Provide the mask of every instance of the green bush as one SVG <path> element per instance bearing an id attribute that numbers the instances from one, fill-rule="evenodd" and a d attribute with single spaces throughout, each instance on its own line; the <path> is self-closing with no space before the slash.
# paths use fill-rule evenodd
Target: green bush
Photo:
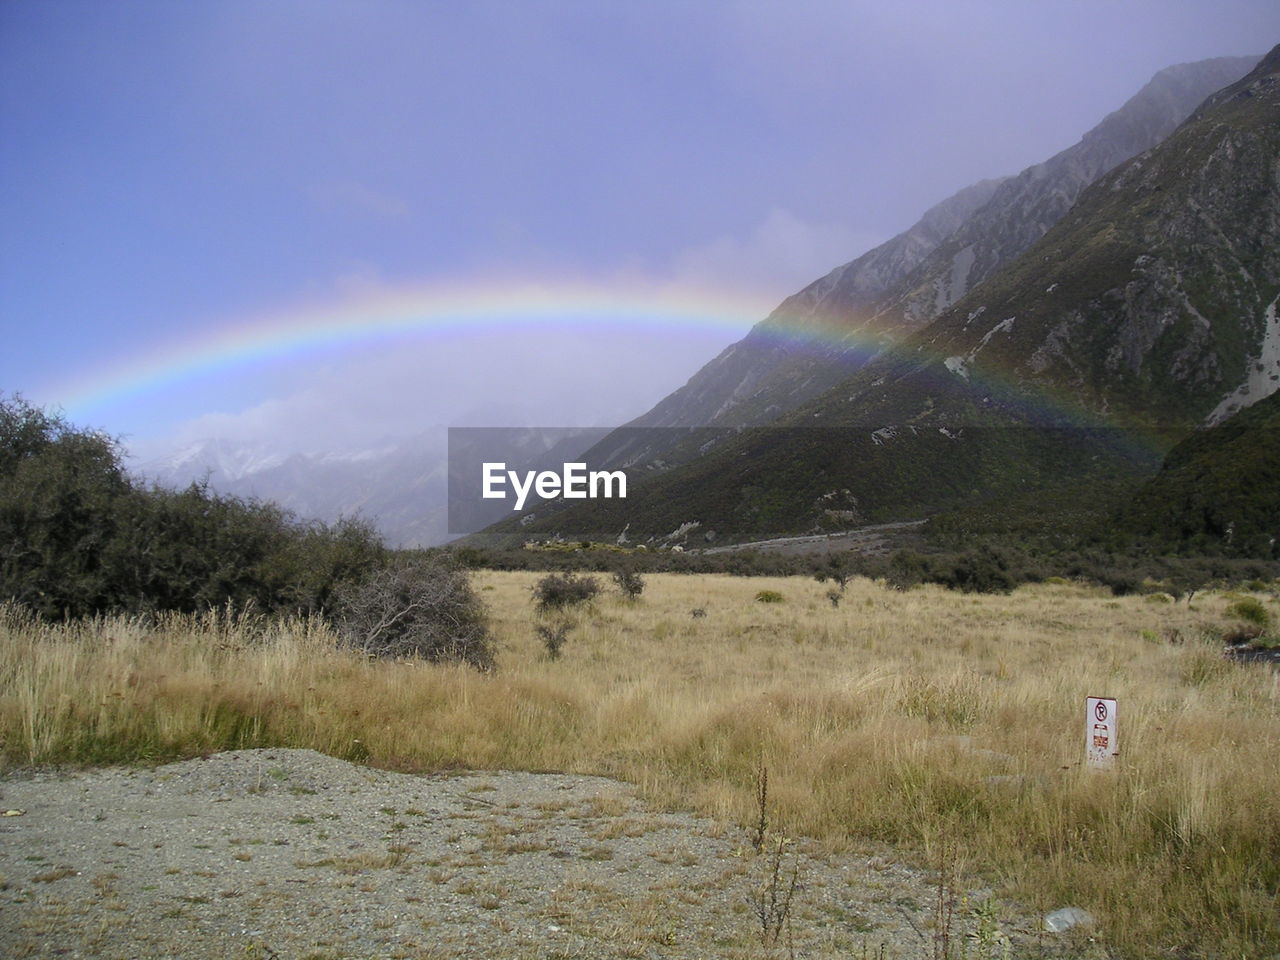
<path id="1" fill-rule="evenodd" d="M 958 589 L 963 592 L 1008 593 L 1017 586 L 1020 578 L 1012 571 L 1009 557 L 993 548 L 984 546 L 974 551 L 967 552 L 953 559 L 940 570 L 935 570 L 931 577 L 932 582 L 937 582 L 951 589 Z"/>
<path id="2" fill-rule="evenodd" d="M 570 621 L 566 620 L 553 624 L 535 623 L 535 632 L 542 641 L 549 660 L 558 660 L 562 649 L 568 638 L 569 633 L 573 626 Z"/>
<path id="3" fill-rule="evenodd" d="M 144 487 L 127 476 L 117 442 L 98 432 L 79 429 L 16 398 L 0 398 L 0 600 L 14 600 L 46 619 L 86 616 L 101 612 L 196 611 L 215 606 L 254 607 L 262 611 L 323 611 L 339 584 L 365 574 L 384 560 L 386 552 L 370 525 L 350 520 L 331 526 L 301 523 L 276 505 L 219 496 L 201 482 L 181 491 Z"/>
<path id="4" fill-rule="evenodd" d="M 772 590 L 761 590 L 755 596 L 755 601 L 762 603 L 779 603 L 784 601 L 784 596 L 779 592 Z"/>
<path id="5" fill-rule="evenodd" d="M 1227 607 L 1227 615 L 1264 628 L 1269 625 L 1271 618 L 1269 613 L 1260 601 L 1250 596 L 1236 601 Z"/>
<path id="6" fill-rule="evenodd" d="M 835 583 L 840 593 L 844 592 L 848 583 L 856 573 L 858 568 L 857 561 L 850 552 L 831 554 L 821 561 L 818 568 L 814 574 L 814 579 L 821 584 L 829 580 Z"/>

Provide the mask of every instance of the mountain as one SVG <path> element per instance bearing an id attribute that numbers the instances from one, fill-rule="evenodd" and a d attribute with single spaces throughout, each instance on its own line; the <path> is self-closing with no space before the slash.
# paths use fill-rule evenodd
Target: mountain
<path id="1" fill-rule="evenodd" d="M 626 427 L 630 428 L 725 426 L 766 423 L 812 399 L 861 368 L 872 356 L 924 325 L 1023 252 L 1067 212 L 1085 187 L 1111 168 L 1165 139 L 1207 96 L 1243 76 L 1257 63 L 1258 57 L 1227 57 L 1174 66 L 1158 72 L 1138 93 L 1067 150 L 1010 178 L 981 181 L 932 208 L 909 230 L 837 269 L 787 299 L 750 333 L 704 366 L 689 382 Z M 633 429 L 610 443 L 615 464 L 633 464 L 660 458 L 677 463 L 697 455 L 697 447 L 680 448 L 679 433 L 646 433 Z"/>
<path id="2" fill-rule="evenodd" d="M 1243 79 L 1209 98 L 1161 144 L 1140 153 L 1095 181 L 1045 235 L 1017 258 L 845 381 L 767 426 L 729 437 L 689 465 L 648 480 L 624 503 L 594 503 L 539 520 L 533 530 L 617 530 L 629 522 L 633 536 L 662 536 L 677 528 L 738 538 L 803 531 L 835 524 L 917 516 L 975 499 L 1004 497 L 1070 481 L 1087 497 L 1091 483 L 1123 473 L 1153 471 L 1173 440 L 1238 406 L 1257 401 L 1280 385 L 1280 328 L 1275 321 L 1280 268 L 1280 56 L 1277 47 Z"/>
<path id="3" fill-rule="evenodd" d="M 448 540 L 446 525 L 446 459 L 444 430 L 440 428 L 406 440 L 390 440 L 367 450 L 336 453 L 283 453 L 263 445 L 211 439 L 189 445 L 171 456 L 142 463 L 133 472 L 162 486 L 179 487 L 205 479 L 213 490 L 226 495 L 275 501 L 301 518 L 331 523 L 342 517 L 362 516 L 372 521 L 390 546 L 428 546 Z"/>
<path id="4" fill-rule="evenodd" d="M 1195 433 L 1170 451 L 1158 475 L 1148 482 L 1116 520 L 1117 527 L 1166 551 L 1220 552 L 1256 557 L 1280 558 L 1280 393 L 1273 394 L 1209 429 Z"/>
<path id="5" fill-rule="evenodd" d="M 577 458 L 608 431 L 602 428 L 463 428 L 454 430 L 438 427 L 407 438 L 389 438 L 366 450 L 320 453 L 283 453 L 270 445 L 210 439 L 188 445 L 174 454 L 142 463 L 132 472 L 161 486 L 182 488 L 193 482 L 207 481 L 211 489 L 224 495 L 273 501 L 303 519 L 331 523 L 342 517 L 360 516 L 372 521 L 388 546 L 423 547 L 445 543 L 454 535 L 473 531 L 505 518 L 513 511 L 509 503 L 468 496 L 479 488 L 472 482 L 458 484 L 450 497 L 449 476 L 478 477 L 482 460 L 503 461 L 518 471 L 552 469 Z"/>

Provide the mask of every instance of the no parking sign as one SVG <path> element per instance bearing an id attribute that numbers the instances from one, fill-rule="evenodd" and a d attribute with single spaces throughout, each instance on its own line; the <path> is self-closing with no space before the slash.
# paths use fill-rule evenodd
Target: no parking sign
<path id="1" fill-rule="evenodd" d="M 1097 697 L 1086 697 L 1086 737 L 1085 741 L 1087 766 L 1097 769 L 1111 768 L 1118 753 L 1116 699 Z"/>

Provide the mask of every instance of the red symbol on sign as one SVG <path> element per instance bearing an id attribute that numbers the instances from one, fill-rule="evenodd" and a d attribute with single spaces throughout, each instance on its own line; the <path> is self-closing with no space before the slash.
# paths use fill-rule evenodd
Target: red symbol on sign
<path id="1" fill-rule="evenodd" d="M 1100 701 L 1095 704 L 1094 712 L 1098 721 L 1105 721 L 1108 715 L 1108 711 L 1105 702 Z"/>

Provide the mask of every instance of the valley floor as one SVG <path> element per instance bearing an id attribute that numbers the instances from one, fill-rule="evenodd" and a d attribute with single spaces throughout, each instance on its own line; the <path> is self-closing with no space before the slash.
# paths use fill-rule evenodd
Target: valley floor
<path id="1" fill-rule="evenodd" d="M 903 592 L 858 579 L 832 604 L 828 585 L 801 578 L 653 575 L 636 602 L 607 591 L 589 608 L 564 615 L 569 637 L 559 660 L 546 657 L 530 592 L 537 573 L 477 573 L 499 647 L 493 674 L 453 666 L 371 661 L 339 648 L 326 625 L 246 616 L 92 621 L 67 627 L 36 625 L 14 610 L 0 611 L 0 748 L 10 769 L 0 803 L 29 811 L 0 821 L 6 903 L 0 926 L 16 943 L 57 928 L 91 886 L 111 944 L 113 888 L 125 917 L 206 917 L 212 931 L 256 897 L 310 886 L 350 906 L 353 928 L 385 933 L 359 894 L 371 894 L 411 926 L 431 919 L 442 943 L 414 934 L 415 947 L 458 956 L 471 930 L 507 925 L 522 938 L 576 931 L 613 949 L 541 939 L 533 956 L 752 956 L 765 950 L 750 897 L 768 878 L 768 860 L 745 843 L 758 822 L 760 773 L 767 770 L 767 838 L 808 838 L 786 848 L 781 876 L 802 850 L 792 923 L 798 956 L 878 956 L 879 936 L 903 957 L 931 956 L 941 929 L 988 937 L 986 954 L 962 937 L 953 956 L 1002 956 L 995 934 L 1023 932 L 1026 951 L 1106 949 L 1111 957 L 1258 957 L 1280 952 L 1280 766 L 1262 761 L 1280 752 L 1280 675 L 1270 663 L 1234 663 L 1222 654 L 1237 594 L 1200 592 L 1191 604 L 1160 595 L 1120 597 L 1073 582 L 1024 586 L 1007 596 L 964 595 L 929 586 Z M 229 759 L 189 760 L 169 770 L 77 774 L 62 801 L 41 800 L 45 774 L 23 780 L 27 767 L 154 763 L 236 749 L 313 750 L 237 760 L 258 772 L 224 776 Z M 1110 774 L 1084 769 L 1084 698 L 1092 694 L 1117 698 L 1121 757 Z M 28 852 L 20 837 L 50 828 L 47 815 L 112 845 Z M 1067 905 L 1086 909 L 1098 923 L 1075 944 L 1034 932 L 1043 916 Z M 538 807 L 551 785 L 519 773 L 397 778 L 459 770 L 553 772 L 571 782 L 562 809 Z M 553 891 L 581 881 L 585 914 L 557 921 Z M 242 925 L 265 939 L 238 943 L 271 957 L 275 927 Z M 537 863 L 538 889 L 501 870 Z M 348 801 L 342 785 L 370 777 L 370 797 Z M 1280 605 L 1272 591 L 1252 594 L 1275 621 Z M 168 798 L 167 820 L 148 804 Z M 445 914 L 429 914 L 427 887 Z M 338 944 L 315 956 L 348 956 Z M 500 852 L 486 865 L 466 858 Z"/>

